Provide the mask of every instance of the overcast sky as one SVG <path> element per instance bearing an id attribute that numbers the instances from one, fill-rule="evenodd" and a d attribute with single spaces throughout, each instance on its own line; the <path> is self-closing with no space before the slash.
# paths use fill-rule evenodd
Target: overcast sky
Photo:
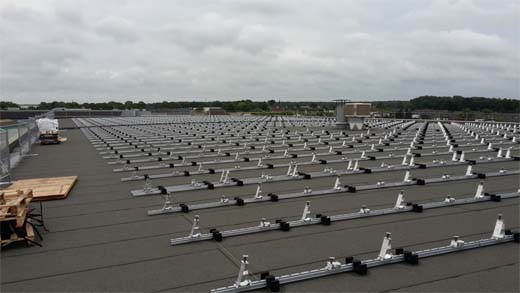
<path id="1" fill-rule="evenodd" d="M 313 100 L 327 101 L 336 98 L 349 98 L 367 100 L 408 99 L 421 95 L 453 95 L 519 98 L 520 52 L 520 1 L 496 0 L 487 1 L 467 0 L 425 1 L 409 0 L 302 1 L 260 0 L 228 1 L 93 1 L 0 0 L 0 99 L 23 103 L 34 103 L 56 99 L 77 101 L 140 100 L 148 101 L 181 100 L 281 99 L 286 101 Z"/>

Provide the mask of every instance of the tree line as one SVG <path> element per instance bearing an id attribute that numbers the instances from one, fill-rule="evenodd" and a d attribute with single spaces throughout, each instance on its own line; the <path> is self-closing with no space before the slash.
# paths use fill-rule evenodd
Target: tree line
<path id="1" fill-rule="evenodd" d="M 520 100 L 516 99 L 489 98 L 483 97 L 470 97 L 454 96 L 450 97 L 446 96 L 421 96 L 407 101 L 387 101 L 373 102 L 373 106 L 379 109 L 391 112 L 410 112 L 414 110 L 447 110 L 445 111 L 480 112 L 515 113 L 520 113 Z"/>
<path id="2" fill-rule="evenodd" d="M 211 101 L 205 102 L 191 101 L 178 101 L 180 102 L 167 101 L 148 103 L 141 101 L 135 102 L 131 101 L 121 102 L 112 101 L 99 103 L 84 103 L 57 101 L 47 102 L 42 102 L 36 106 L 29 108 L 35 110 L 50 110 L 56 108 L 61 108 L 78 109 L 82 108 L 96 110 L 112 110 L 117 109 L 121 110 L 128 109 L 143 109 L 153 111 L 165 111 L 173 109 L 186 108 L 220 107 L 229 112 L 271 112 L 273 106 L 277 105 L 282 111 L 303 111 L 307 109 L 314 112 L 334 109 L 334 104 L 331 102 L 278 102 L 274 100 L 262 101 L 254 101 L 248 99 L 236 101 Z M 3 110 L 8 107 L 15 107 L 19 106 L 11 102 L 0 102 L 0 106 Z"/>
<path id="3" fill-rule="evenodd" d="M 152 111 L 163 111 L 171 109 L 186 108 L 220 107 L 230 112 L 270 112 L 275 105 L 284 112 L 295 112 L 324 113 L 335 108 L 334 102 L 279 102 L 274 100 L 262 101 L 254 101 L 247 99 L 236 101 L 210 101 L 206 102 L 186 101 L 172 102 L 174 101 L 167 101 L 148 103 L 141 101 L 136 102 L 132 101 L 120 102 L 113 101 L 97 103 L 83 103 L 59 101 L 43 102 L 29 109 L 42 110 L 50 110 L 56 108 L 83 108 L 95 110 L 134 109 L 144 109 Z M 516 113 L 520 113 L 520 100 L 495 98 L 454 96 L 450 97 L 444 96 L 421 96 L 407 101 L 378 101 L 372 102 L 373 107 L 373 111 L 398 112 L 410 112 L 416 110 L 444 110 L 448 111 Z M 19 107 L 16 103 L 5 101 L 0 101 L 0 108 L 4 109 L 12 107 Z"/>

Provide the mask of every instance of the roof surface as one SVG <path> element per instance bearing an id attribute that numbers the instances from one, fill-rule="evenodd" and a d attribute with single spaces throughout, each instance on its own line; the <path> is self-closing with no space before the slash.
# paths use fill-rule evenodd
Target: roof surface
<path id="1" fill-rule="evenodd" d="M 78 128 L 61 132 L 69 141 L 60 145 L 34 146 L 32 152 L 39 155 L 25 158 L 14 171 L 14 179 L 78 175 L 78 181 L 66 200 L 43 202 L 45 222 L 50 232 L 43 231 L 43 247 L 10 247 L 1 252 L 1 291 L 133 291 L 146 292 L 169 291 L 206 291 L 234 283 L 242 254 L 249 254 L 250 272 L 254 274 L 267 270 L 277 275 L 323 267 L 328 257 L 355 256 L 360 259 L 376 257 L 385 232 L 392 232 L 393 246 L 414 250 L 446 245 L 454 234 L 466 240 L 490 237 L 497 215 L 503 214 L 507 228 L 519 229 L 519 198 L 427 210 L 422 213 L 406 213 L 337 222 L 329 226 L 318 225 L 228 238 L 221 242 L 207 241 L 176 246 L 170 246 L 170 238 L 188 236 L 195 213 L 179 213 L 148 217 L 147 210 L 162 207 L 164 199 L 156 195 L 132 197 L 129 191 L 143 188 L 143 181 L 120 182 L 121 178 L 132 174 L 112 172 L 116 166 L 108 164 L 90 142 Z M 424 259 L 416 266 L 397 264 L 370 269 L 367 277 L 349 273 L 284 285 L 281 290 L 288 292 L 309 291 L 454 291 L 519 292 L 519 247 L 517 243 L 507 243 L 495 246 Z M 399 190 L 403 189 L 407 201 L 422 202 L 441 200 L 448 194 L 459 198 L 473 195 L 480 178 L 422 186 L 418 185 L 284 200 L 275 204 L 270 202 L 197 211 L 203 232 L 213 228 L 226 229 L 257 225 L 260 219 L 295 219 L 300 217 L 305 201 L 312 200 L 312 213 L 337 214 L 358 211 L 363 204 L 373 209 L 393 206 Z M 193 202 L 218 200 L 223 193 L 230 197 L 255 194 L 256 185 L 181 192 L 172 196 L 175 202 Z M 314 189 L 331 187 L 334 178 L 314 178 L 306 181 L 275 182 L 263 185 L 263 193 L 301 191 L 306 184 Z M 389 182 L 402 180 L 403 171 L 343 176 L 342 183 L 356 185 L 372 184 L 379 179 Z M 511 175 L 484 179 L 485 191 L 492 193 L 511 192 L 519 189 L 519 175 Z M 465 166 L 412 170 L 413 175 L 422 178 L 440 177 L 443 173 L 464 174 Z M 509 170 L 519 170 L 518 161 L 474 165 L 474 172 L 495 172 L 502 168 Z M 154 185 L 190 184 L 190 176 L 155 180 Z M 233 176 L 243 178 L 260 176 L 261 171 L 237 171 Z M 302 172 L 323 171 L 323 165 L 300 166 Z M 496 151 L 466 155 L 466 159 L 476 159 L 480 156 L 496 156 Z M 218 181 L 220 174 L 197 176 L 201 180 Z M 363 162 L 363 166 L 379 166 L 381 160 Z M 418 157 L 415 162 L 431 162 L 432 157 Z M 384 162 L 398 165 L 402 159 L 395 158 Z M 328 166 L 339 169 L 346 167 L 343 162 Z M 158 169 L 147 174 L 166 173 L 169 169 Z M 278 167 L 272 174 L 283 174 L 286 170 Z M 198 167 L 183 167 L 179 170 L 196 170 Z M 437 156 L 449 161 L 451 156 Z M 274 162 L 288 163 L 289 159 Z"/>

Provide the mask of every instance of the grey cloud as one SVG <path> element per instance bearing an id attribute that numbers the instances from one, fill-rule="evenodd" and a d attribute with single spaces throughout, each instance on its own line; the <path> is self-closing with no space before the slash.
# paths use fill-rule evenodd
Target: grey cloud
<path id="1" fill-rule="evenodd" d="M 136 29 L 134 25 L 128 20 L 124 18 L 120 17 L 109 16 L 98 21 L 94 25 L 94 29 L 97 33 L 101 35 L 106 36 L 113 38 L 117 42 L 134 42 L 138 39 L 138 35 L 136 33 Z"/>
<path id="2" fill-rule="evenodd" d="M 384 99 L 405 99 L 425 94 L 497 96 L 519 98 L 518 78 L 519 74 L 518 2 L 511 0 L 497 1 L 461 0 L 416 1 L 406 0 L 388 2 L 380 0 L 354 1 L 273 1 L 165 1 L 67 1 L 7 0 L 0 3 L 0 49 L 2 57 L 1 98 L 26 102 L 75 97 L 80 101 L 102 101 L 108 97 L 122 99 L 149 97 L 148 100 L 268 98 L 287 100 L 330 99 L 341 97 Z"/>

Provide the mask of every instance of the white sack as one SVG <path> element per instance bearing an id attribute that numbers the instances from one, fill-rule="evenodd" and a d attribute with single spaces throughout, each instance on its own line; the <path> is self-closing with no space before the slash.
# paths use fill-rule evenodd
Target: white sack
<path id="1" fill-rule="evenodd" d="M 51 131 L 58 131 L 58 120 L 56 119 L 41 118 L 36 120 L 40 133 L 45 133 Z"/>

